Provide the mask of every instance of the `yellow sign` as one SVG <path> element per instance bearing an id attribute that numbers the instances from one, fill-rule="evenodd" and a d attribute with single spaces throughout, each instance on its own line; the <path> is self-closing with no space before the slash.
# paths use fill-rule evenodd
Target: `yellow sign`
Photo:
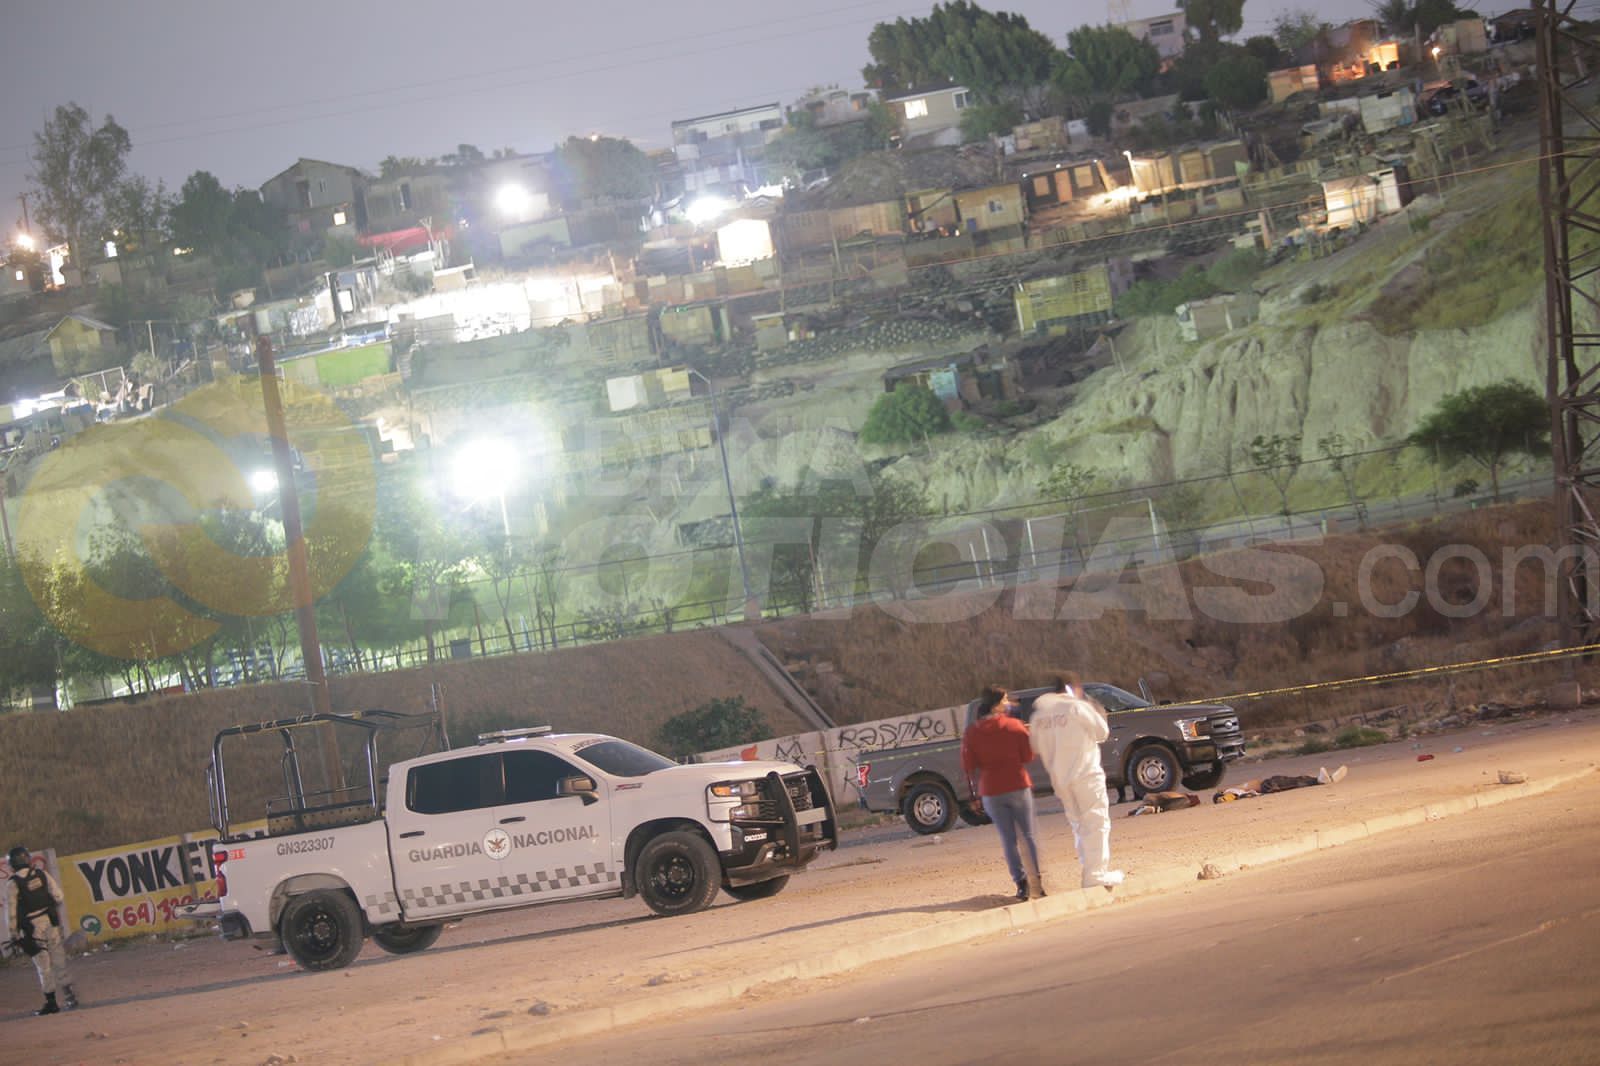
<path id="1" fill-rule="evenodd" d="M 67 908 L 66 933 L 81 932 L 91 944 L 138 935 L 195 931 L 194 924 L 179 919 L 178 912 L 189 904 L 217 899 L 213 851 L 218 838 L 214 831 L 208 830 L 58 858 L 59 878 Z M 264 834 L 265 822 L 246 828 L 247 833 Z"/>

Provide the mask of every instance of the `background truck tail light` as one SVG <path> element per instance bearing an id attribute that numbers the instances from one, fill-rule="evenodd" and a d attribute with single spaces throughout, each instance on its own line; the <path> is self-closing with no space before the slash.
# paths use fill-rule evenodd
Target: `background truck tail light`
<path id="1" fill-rule="evenodd" d="M 226 850 L 218 850 L 212 854 L 212 860 L 215 871 L 217 886 L 217 894 L 219 899 L 227 895 L 227 884 L 224 866 L 228 856 Z"/>

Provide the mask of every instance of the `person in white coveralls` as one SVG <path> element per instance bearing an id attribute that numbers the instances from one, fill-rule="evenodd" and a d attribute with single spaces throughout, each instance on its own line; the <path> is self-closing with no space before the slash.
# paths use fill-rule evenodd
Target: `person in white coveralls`
<path id="1" fill-rule="evenodd" d="M 1069 672 L 1055 677 L 1054 691 L 1037 697 L 1029 723 L 1033 746 L 1048 772 L 1054 790 L 1073 829 L 1077 854 L 1082 865 L 1082 887 L 1111 887 L 1123 881 L 1123 871 L 1111 869 L 1109 801 L 1099 745 L 1109 737 L 1109 725 L 1104 711 L 1085 697 L 1078 676 Z"/>

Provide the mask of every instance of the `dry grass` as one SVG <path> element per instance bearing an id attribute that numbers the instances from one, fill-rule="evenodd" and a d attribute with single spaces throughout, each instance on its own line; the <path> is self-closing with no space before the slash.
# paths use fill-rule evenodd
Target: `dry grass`
<path id="1" fill-rule="evenodd" d="M 55 714 L 14 714 L 0 717 L 0 780 L 12 782 L 3 822 L 9 837 L 68 853 L 202 829 L 208 821 L 204 774 L 214 734 L 225 726 L 305 714 L 304 688 L 287 684 L 250 686 Z M 715 697 L 739 695 L 760 711 L 777 736 L 805 729 L 751 664 L 712 631 L 580 647 L 543 655 L 522 655 L 334 679 L 332 704 L 339 709 L 381 708 L 410 713 L 427 712 L 431 682 L 441 684 L 449 732 L 459 741 L 483 730 L 548 723 L 560 729 L 604 731 L 650 745 L 665 719 Z M 262 743 L 236 749 L 260 757 L 229 764 L 230 794 L 255 799 L 278 794 L 276 758 Z M 315 789 L 316 758 L 304 758 L 308 789 Z M 236 813 L 235 818 L 260 817 L 260 804 Z M 388 756 L 399 759 L 412 753 L 396 747 Z M 359 754 L 345 751 L 347 765 Z"/>

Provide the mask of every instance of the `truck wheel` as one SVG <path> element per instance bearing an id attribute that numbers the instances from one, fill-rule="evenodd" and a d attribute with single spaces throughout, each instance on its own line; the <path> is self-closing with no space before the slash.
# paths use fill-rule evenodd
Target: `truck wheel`
<path id="1" fill-rule="evenodd" d="M 961 821 L 970 826 L 978 827 L 992 824 L 992 820 L 980 806 L 962 806 L 958 812 Z"/>
<path id="2" fill-rule="evenodd" d="M 292 897 L 285 906 L 279 921 L 279 933 L 286 951 L 302 968 L 312 971 L 339 969 L 349 965 L 360 952 L 364 938 L 361 915 L 354 900 L 347 893 L 336 891 L 318 891 Z"/>
<path id="3" fill-rule="evenodd" d="M 941 833 L 948 830 L 956 816 L 957 805 L 951 789 L 941 781 L 927 780 L 913 785 L 906 795 L 902 807 L 907 823 L 917 834 L 927 835 Z"/>
<path id="4" fill-rule="evenodd" d="M 783 875 L 765 881 L 739 886 L 724 885 L 724 891 L 737 900 L 746 901 L 769 898 L 776 895 L 786 886 L 790 879 L 789 875 Z"/>
<path id="5" fill-rule="evenodd" d="M 692 832 L 676 831 L 662 834 L 648 841 L 639 853 L 636 865 L 635 882 L 638 893 L 655 913 L 666 916 L 685 914 L 703 910 L 712 904 L 721 885 L 721 872 L 715 851 L 705 839 Z"/>
<path id="6" fill-rule="evenodd" d="M 1135 749 L 1128 762 L 1127 780 L 1137 799 L 1147 794 L 1173 790 L 1179 785 L 1181 774 L 1176 758 L 1170 750 L 1159 745 L 1152 744 Z"/>
<path id="7" fill-rule="evenodd" d="M 1213 764 L 1206 770 L 1195 773 L 1183 779 L 1183 788 L 1197 792 L 1213 789 L 1221 782 L 1225 773 L 1225 764 L 1218 762 Z"/>
<path id="8" fill-rule="evenodd" d="M 385 952 L 396 955 L 402 955 L 419 952 L 431 946 L 438 940 L 443 928 L 442 924 L 408 926 L 396 924 L 379 927 L 372 932 L 372 940 Z"/>

